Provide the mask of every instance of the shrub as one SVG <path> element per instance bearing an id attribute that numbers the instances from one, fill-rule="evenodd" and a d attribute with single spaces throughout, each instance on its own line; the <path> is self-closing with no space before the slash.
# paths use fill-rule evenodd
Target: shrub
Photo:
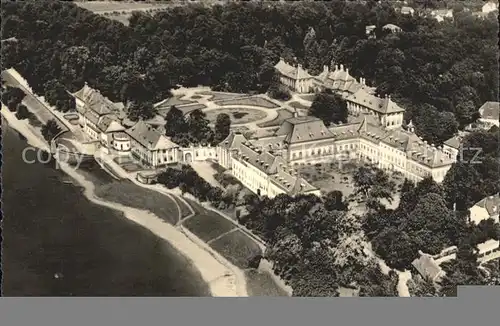
<path id="1" fill-rule="evenodd" d="M 30 117 L 31 113 L 24 104 L 19 104 L 17 107 L 16 117 L 20 120 L 27 119 Z"/>

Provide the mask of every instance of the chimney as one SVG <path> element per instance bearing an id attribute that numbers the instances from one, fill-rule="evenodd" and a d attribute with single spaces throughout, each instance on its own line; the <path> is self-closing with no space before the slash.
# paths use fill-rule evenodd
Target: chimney
<path id="1" fill-rule="evenodd" d="M 328 70 L 329 70 L 327 65 L 324 65 L 323 68 L 323 72 L 326 72 L 327 74 Z"/>
<path id="2" fill-rule="evenodd" d="M 340 64 L 340 70 L 344 71 L 342 70 L 344 70 L 344 65 L 342 64 Z"/>

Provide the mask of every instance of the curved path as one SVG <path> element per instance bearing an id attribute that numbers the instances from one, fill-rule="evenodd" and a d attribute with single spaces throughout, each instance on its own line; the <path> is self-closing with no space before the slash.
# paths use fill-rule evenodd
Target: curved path
<path id="1" fill-rule="evenodd" d="M 180 232 L 200 249 L 204 251 L 217 261 L 226 270 L 218 272 L 213 272 L 221 269 L 214 266 L 209 268 L 199 264 L 196 265 L 204 275 L 209 274 L 219 273 L 218 278 L 206 280 L 210 286 L 211 290 L 216 289 L 214 296 L 228 296 L 218 291 L 223 285 L 226 289 L 225 293 L 232 293 L 229 296 L 248 296 L 246 285 L 246 279 L 243 272 L 239 268 L 235 266 L 191 232 L 182 226 L 181 222 L 188 218 L 194 216 L 195 212 L 189 203 L 183 198 L 177 195 L 172 191 L 157 185 L 148 185 L 140 183 L 135 177 L 135 173 L 130 174 L 123 170 L 108 154 L 100 154 L 99 157 L 104 161 L 121 177 L 128 179 L 138 186 L 159 192 L 174 201 L 179 213 L 177 225 L 173 226 L 169 224 L 168 225 Z M 173 196 L 179 199 L 190 210 L 190 214 L 186 217 L 182 218 L 182 212 L 178 203 Z M 204 271 L 207 269 L 214 269 L 214 271 Z M 169 241 L 168 236 L 165 240 Z"/>
<path id="2" fill-rule="evenodd" d="M 212 111 L 228 109 L 240 109 L 257 110 L 266 114 L 267 115 L 263 118 L 243 123 L 232 122 L 232 126 L 239 127 L 246 127 L 250 129 L 258 129 L 257 124 L 258 124 L 274 120 L 279 116 L 277 112 L 280 108 L 271 109 L 265 108 L 259 106 L 241 105 L 226 105 L 224 106 L 208 107 L 202 111 L 206 113 Z"/>

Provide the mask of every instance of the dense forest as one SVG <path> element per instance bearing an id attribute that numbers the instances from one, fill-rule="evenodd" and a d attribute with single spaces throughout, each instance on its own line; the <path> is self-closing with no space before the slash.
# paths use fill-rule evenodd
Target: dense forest
<path id="1" fill-rule="evenodd" d="M 430 142 L 440 144 L 459 128 L 475 120 L 478 107 L 484 102 L 498 99 L 497 21 L 494 15 L 489 19 L 481 20 L 457 7 L 454 21 L 438 22 L 431 18 L 397 14 L 391 2 L 368 1 L 364 4 L 357 2 L 243 3 L 209 6 L 195 4 L 172 8 L 154 15 L 141 12 L 132 13 L 130 27 L 94 14 L 71 3 L 55 1 L 2 2 L 2 39 L 16 38 L 2 44 L 2 67 L 16 67 L 38 93 L 48 92 L 47 85 L 64 86 L 72 92 L 81 87 L 85 81 L 115 101 L 154 102 L 169 96 L 171 88 L 177 86 L 211 85 L 214 89 L 238 92 L 264 92 L 270 87 L 274 73 L 273 66 L 281 56 L 290 61 L 301 62 L 312 74 L 332 62 L 345 64 L 355 77 L 365 77 L 381 95 L 388 93 L 406 109 L 406 121 L 413 119 L 418 133 Z M 403 28 L 401 33 L 389 34 L 380 28 L 389 22 Z M 374 39 L 366 36 L 365 25 L 377 25 Z"/>
<path id="2" fill-rule="evenodd" d="M 129 26 L 96 15 L 69 2 L 49 1 L 27 1 L 23 2 L 1 2 L 2 36 L 1 68 L 15 67 L 28 81 L 35 91 L 56 103 L 71 103 L 65 90 L 77 91 L 86 81 L 111 99 L 144 108 L 171 95 L 170 90 L 178 86 L 208 85 L 217 90 L 240 92 L 282 92 L 276 87 L 274 67 L 280 56 L 290 61 L 301 63 L 314 74 L 330 63 L 343 63 L 355 77 L 364 77 L 382 95 L 387 94 L 407 109 L 405 121 L 413 120 L 419 134 L 431 143 L 439 144 L 476 118 L 479 106 L 487 100 L 498 101 L 498 23 L 495 15 L 482 21 L 456 6 L 454 20 L 440 23 L 431 18 L 399 15 L 390 2 L 367 1 L 365 5 L 358 2 L 238 3 L 208 7 L 196 4 L 173 8 L 152 15 L 137 12 L 132 15 Z M 464 158 L 454 165 L 440 186 L 427 179 L 416 185 L 406 182 L 401 191 L 401 201 L 398 209 L 388 210 L 380 205 L 380 199 L 390 199 L 393 187 L 383 173 L 375 168 L 360 170 L 355 174 L 356 192 L 365 197 L 369 210 L 358 224 L 347 211 L 347 204 L 339 193 L 332 193 L 322 198 L 307 196 L 289 197 L 284 194 L 272 199 L 248 196 L 245 201 L 249 214 L 239 221 L 265 239 L 270 245 L 266 256 L 275 262 L 276 272 L 292 285 L 295 295 L 328 296 L 337 295 L 340 287 L 355 286 L 361 290 L 360 295 L 395 295 L 395 275 L 382 275 L 373 260 L 367 258 L 361 249 L 364 242 L 371 241 L 375 252 L 392 267 L 406 269 L 420 249 L 434 254 L 447 245 L 459 244 L 461 258 L 447 268 L 452 271 L 442 283 L 448 296 L 458 284 L 487 284 L 491 281 L 477 273 L 473 247 L 487 236 L 499 238 L 498 225 L 481 225 L 471 228 L 466 225 L 467 208 L 479 200 L 498 191 L 498 157 L 499 135 L 497 130 L 471 133 L 464 141 L 464 149 L 481 148 L 480 164 L 470 164 L 472 152 L 463 151 Z M 215 143 L 228 134 L 229 124 L 228 118 L 221 115 L 214 132 L 206 125 L 202 112 L 196 112 L 192 120 L 185 120 L 179 110 L 171 109 L 166 126 L 166 134 L 185 142 L 208 139 Z M 170 187 L 182 185 L 182 190 L 215 204 L 233 205 L 233 199 L 213 189 L 190 170 L 170 171 L 159 181 Z M 322 94 L 313 109 L 321 113 L 321 107 L 339 100 L 328 94 Z M 403 31 L 395 34 L 384 32 L 381 27 L 388 23 L 399 25 Z M 344 108 L 323 118 L 333 121 L 345 121 Z M 365 29 L 366 25 L 376 25 L 375 38 L 367 37 Z M 11 111 L 16 108 L 16 96 L 11 94 L 9 98 Z M 191 123 L 204 128 L 188 128 Z"/>

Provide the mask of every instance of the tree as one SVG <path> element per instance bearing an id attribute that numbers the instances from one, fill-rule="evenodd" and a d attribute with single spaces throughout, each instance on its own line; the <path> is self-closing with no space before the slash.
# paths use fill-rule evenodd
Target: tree
<path id="1" fill-rule="evenodd" d="M 324 200 L 324 204 L 326 209 L 328 210 L 332 210 L 347 211 L 348 207 L 348 204 L 344 201 L 343 200 L 343 195 L 341 191 L 335 190 L 326 194 L 323 200 Z"/>
<path id="2" fill-rule="evenodd" d="M 447 173 L 443 181 L 443 186 L 446 192 L 446 196 L 447 200 L 450 205 L 456 204 L 458 210 L 466 210 L 478 201 L 499 191 L 499 186 L 497 181 L 500 177 L 499 163 L 497 153 L 500 139 L 498 131 L 492 133 L 485 131 L 469 133 L 464 139 L 457 160 Z"/>
<path id="3" fill-rule="evenodd" d="M 45 140 L 49 142 L 57 135 L 62 131 L 62 130 L 54 119 L 50 119 L 46 124 L 42 126 L 41 131 L 42 134 Z"/>
<path id="4" fill-rule="evenodd" d="M 284 101 L 288 101 L 291 97 L 290 92 L 281 84 L 278 73 L 274 71 L 274 74 L 269 84 L 269 87 L 267 91 L 268 95 L 272 98 Z"/>
<path id="5" fill-rule="evenodd" d="M 21 120 L 26 119 L 30 117 L 31 113 L 27 108 L 25 105 L 20 103 L 17 107 L 17 111 L 16 115 L 17 119 Z"/>
<path id="6" fill-rule="evenodd" d="M 345 101 L 337 94 L 333 95 L 326 92 L 321 93 L 317 94 L 309 110 L 309 114 L 321 119 L 328 126 L 332 123 L 347 122 L 348 113 L 347 109 L 347 105 Z"/>
<path id="7" fill-rule="evenodd" d="M 75 98 L 68 93 L 65 88 L 64 85 L 57 80 L 51 80 L 44 85 L 44 97 L 47 102 L 58 110 L 62 112 L 67 112 L 75 109 Z"/>
<path id="8" fill-rule="evenodd" d="M 369 206 L 375 207 L 380 199 L 384 199 L 390 202 L 392 201 L 394 190 L 395 192 L 395 184 L 384 171 L 374 166 L 361 166 L 353 175 L 353 179 L 355 186 L 355 190 L 354 194 L 362 197 L 366 201 Z"/>
<path id="9" fill-rule="evenodd" d="M 478 268 L 476 249 L 471 244 L 463 243 L 458 246 L 458 251 L 455 259 L 450 262 L 444 263 L 442 267 L 446 274 L 439 283 L 440 287 L 440 291 L 444 296 L 453 297 L 457 295 L 458 286 L 469 285 L 483 285 L 487 282 Z"/>
<path id="10" fill-rule="evenodd" d="M 216 144 L 220 143 L 223 140 L 228 136 L 230 132 L 231 121 L 230 116 L 224 113 L 220 113 L 222 114 L 217 115 L 215 127 L 215 138 L 214 140 Z"/>
<path id="11" fill-rule="evenodd" d="M 433 105 L 425 104 L 418 107 L 415 118 L 416 132 L 426 141 L 437 146 L 442 144 L 446 140 L 455 135 L 458 130 L 458 124 L 453 114 L 449 112 L 439 112 Z"/>
<path id="12" fill-rule="evenodd" d="M 166 122 L 165 126 L 165 130 L 166 136 L 173 137 L 177 135 L 184 134 L 188 132 L 188 126 L 184 116 L 183 112 L 176 107 L 177 106 L 172 106 L 168 112 L 165 118 Z"/>
<path id="13" fill-rule="evenodd" d="M 202 111 L 200 109 L 196 109 L 190 113 L 188 121 L 189 133 L 194 143 L 204 143 L 202 142 L 208 143 L 212 142 L 214 136 L 212 131 L 209 126 L 209 122 L 206 118 L 206 114 Z"/>
<path id="14" fill-rule="evenodd" d="M 2 102 L 6 105 L 11 112 L 16 112 L 18 105 L 22 101 L 25 96 L 25 94 L 21 89 L 14 87 L 7 86 L 5 89 L 6 90 L 2 89 L 1 98 Z"/>
<path id="15" fill-rule="evenodd" d="M 133 102 L 129 105 L 128 110 L 128 118 L 133 121 L 144 120 L 152 119 L 156 116 L 157 112 L 156 108 L 154 108 L 152 103 L 150 102 L 143 102 L 139 103 L 137 102 Z"/>

